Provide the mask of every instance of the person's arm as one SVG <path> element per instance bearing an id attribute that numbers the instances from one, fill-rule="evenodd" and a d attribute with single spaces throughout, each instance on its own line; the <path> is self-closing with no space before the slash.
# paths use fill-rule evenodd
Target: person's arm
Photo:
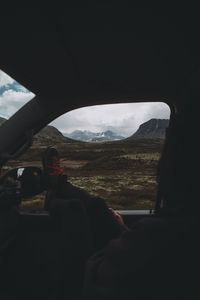
<path id="1" fill-rule="evenodd" d="M 128 228 L 125 224 L 123 218 L 121 214 L 113 209 L 114 208 L 109 208 L 109 209 L 112 213 L 121 227 L 122 227 L 122 231 L 127 230 L 128 230 Z"/>

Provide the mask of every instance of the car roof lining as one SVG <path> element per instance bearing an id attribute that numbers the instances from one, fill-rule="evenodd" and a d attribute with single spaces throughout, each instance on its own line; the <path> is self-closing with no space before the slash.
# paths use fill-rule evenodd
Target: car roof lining
<path id="1" fill-rule="evenodd" d="M 163 101 L 171 106 L 178 102 L 182 103 L 188 95 L 199 95 L 200 61 L 200 47 L 196 38 L 198 36 L 199 20 L 197 12 L 182 5 L 182 13 L 174 7 L 170 9 L 136 6 L 132 9 L 124 4 L 120 5 L 114 3 L 90 5 L 55 6 L 42 7 L 30 2 L 29 5 L 7 10 L 0 10 L 0 26 L 4 29 L 1 37 L 0 60 L 0 68 L 36 95 L 36 101 L 40 108 L 40 114 L 31 118 L 27 130 L 34 128 L 35 133 L 55 118 L 65 112 L 79 107 L 110 103 L 125 103 L 147 101 Z M 198 101 L 197 97 L 190 97 L 190 101 Z M 13 117 L 20 117 L 22 112 Z M 26 108 L 32 106 L 33 100 Z"/>
<path id="2" fill-rule="evenodd" d="M 2 37 L 2 46 L 0 50 L 0 68 L 38 96 L 40 97 L 40 101 L 57 102 L 69 101 L 72 96 L 76 101 L 77 105 L 82 106 L 99 102 L 104 96 L 104 102 L 116 101 L 114 97 L 120 97 L 126 101 L 127 96 L 137 100 L 143 98 L 152 102 L 152 98 L 166 98 L 170 103 L 183 96 L 189 82 L 194 77 L 199 79 L 200 51 L 196 36 L 198 32 L 198 20 L 195 16 L 195 12 L 185 8 L 181 14 L 175 9 L 171 11 L 167 9 L 158 11 L 147 7 L 136 7 L 132 10 L 125 5 L 104 5 L 99 3 L 97 6 L 93 5 L 86 7 L 68 7 L 56 6 L 46 8 L 28 7 L 18 8 L 16 12 L 4 12 L 1 17 L 0 25 L 6 24 Z M 13 28 L 20 34 L 13 35 Z"/>

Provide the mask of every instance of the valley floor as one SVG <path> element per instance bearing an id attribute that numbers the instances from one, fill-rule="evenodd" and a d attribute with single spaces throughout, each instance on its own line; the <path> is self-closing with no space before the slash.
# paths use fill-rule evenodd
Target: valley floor
<path id="1" fill-rule="evenodd" d="M 149 140 L 137 140 L 129 142 L 123 141 L 104 143 L 87 143 L 59 144 L 57 147 L 61 156 L 61 164 L 66 166 L 66 172 L 69 182 L 77 186 L 86 190 L 94 196 L 99 196 L 105 199 L 109 207 L 121 210 L 136 209 L 153 209 L 155 205 L 157 191 L 156 174 L 157 166 L 163 144 L 163 140 Z M 10 162 L 7 169 L 18 165 L 28 165 L 41 166 L 41 157 L 45 147 L 36 145 L 37 147 L 34 146 L 17 161 Z M 43 210 L 45 192 L 32 199 L 24 199 L 21 205 L 22 209 L 30 211 L 39 211 Z"/>

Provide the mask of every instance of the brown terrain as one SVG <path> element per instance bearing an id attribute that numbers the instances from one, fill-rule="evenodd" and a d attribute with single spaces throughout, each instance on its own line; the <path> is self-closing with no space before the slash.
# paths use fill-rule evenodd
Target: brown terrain
<path id="1" fill-rule="evenodd" d="M 91 143 L 76 141 L 70 139 L 62 136 L 58 130 L 53 127 L 45 129 L 36 136 L 33 145 L 28 151 L 15 161 L 9 161 L 4 170 L 17 166 L 32 165 L 42 167 L 41 162 L 41 158 L 45 148 L 49 145 L 56 146 L 60 154 L 61 160 L 61 164 L 66 166 L 65 172 L 68 176 L 68 181 L 74 185 L 84 189 L 93 195 L 103 197 L 109 206 L 120 210 L 137 209 L 135 210 L 152 209 L 155 207 L 157 188 L 156 177 L 157 167 L 164 139 L 160 137 L 149 138 L 144 136 L 144 131 L 141 138 L 130 138 L 119 141 Z M 39 211 L 43 210 L 45 193 L 30 199 L 23 199 L 21 206 L 24 209 L 30 211 Z"/>

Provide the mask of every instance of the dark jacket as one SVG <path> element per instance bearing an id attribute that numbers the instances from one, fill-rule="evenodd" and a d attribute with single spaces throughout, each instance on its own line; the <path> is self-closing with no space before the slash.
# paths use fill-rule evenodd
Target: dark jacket
<path id="1" fill-rule="evenodd" d="M 172 216 L 158 217 L 154 216 L 141 220 L 129 230 L 125 232 L 118 238 L 112 240 L 104 249 L 93 256 L 88 261 L 85 275 L 84 292 L 84 299 L 90 300 L 135 299 L 194 299 L 190 296 L 196 294 L 198 285 L 196 283 L 198 276 L 195 269 L 199 272 L 198 265 L 199 259 L 197 231 L 197 227 L 198 221 L 194 218 Z"/>

